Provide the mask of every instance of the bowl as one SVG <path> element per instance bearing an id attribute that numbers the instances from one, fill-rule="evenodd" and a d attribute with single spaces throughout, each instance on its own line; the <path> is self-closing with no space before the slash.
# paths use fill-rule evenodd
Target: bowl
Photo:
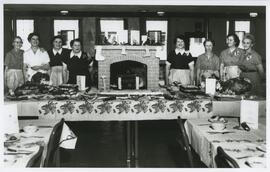
<path id="1" fill-rule="evenodd" d="M 23 128 L 24 132 L 28 134 L 31 134 L 37 131 L 38 129 L 38 127 L 33 125 L 29 125 L 24 127 Z"/>
<path id="2" fill-rule="evenodd" d="M 211 123 L 211 127 L 215 130 L 220 130 L 218 131 L 225 129 L 226 126 L 224 122 L 218 121 L 213 122 Z"/>

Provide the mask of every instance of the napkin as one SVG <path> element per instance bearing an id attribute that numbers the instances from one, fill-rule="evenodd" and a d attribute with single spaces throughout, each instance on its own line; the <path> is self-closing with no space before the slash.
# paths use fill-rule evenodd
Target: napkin
<path id="1" fill-rule="evenodd" d="M 75 149 L 76 144 L 77 140 L 77 137 L 72 131 L 66 124 L 65 122 L 63 125 L 62 134 L 61 134 L 59 146 L 66 149 Z"/>

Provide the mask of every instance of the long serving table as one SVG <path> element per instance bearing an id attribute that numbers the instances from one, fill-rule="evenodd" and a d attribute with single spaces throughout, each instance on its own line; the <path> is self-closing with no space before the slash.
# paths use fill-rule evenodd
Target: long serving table
<path id="1" fill-rule="evenodd" d="M 163 98 L 156 98 L 125 99 L 121 98 L 113 100 L 105 99 L 97 99 L 81 101 L 75 100 L 70 100 L 58 101 L 54 100 L 38 101 L 9 101 L 4 103 L 9 104 L 17 104 L 18 112 L 19 116 L 37 116 L 41 120 L 59 120 L 63 118 L 68 121 L 125 121 L 127 124 L 127 166 L 130 167 L 133 162 L 137 168 L 139 159 L 138 152 L 138 121 L 143 120 L 175 120 L 179 115 L 184 119 L 192 119 L 209 118 L 214 114 L 227 115 L 228 113 L 232 116 L 239 114 L 240 110 L 240 106 L 239 101 L 213 101 L 209 99 L 183 100 L 167 100 Z M 261 114 L 265 114 L 265 100 L 259 101 Z"/>
<path id="2" fill-rule="evenodd" d="M 4 167 L 14 167 L 19 168 L 26 167 L 29 161 L 38 153 L 40 146 L 44 147 L 43 148 L 43 151 L 41 157 L 41 162 L 40 167 L 44 167 L 44 161 L 46 157 L 47 151 L 47 147 L 53 127 L 60 120 L 19 120 L 19 128 L 21 129 L 25 126 L 30 125 L 34 125 L 38 126 L 38 131 L 32 134 L 27 134 L 23 132 L 21 132 L 15 135 L 19 138 L 16 142 L 9 143 L 9 148 L 13 148 L 15 150 L 19 151 L 18 153 L 10 151 L 5 151 L 4 158 Z"/>
<path id="3" fill-rule="evenodd" d="M 252 129 L 248 131 L 236 129 L 233 127 L 239 126 L 239 122 L 237 120 L 229 119 L 227 126 L 225 130 L 219 133 L 215 133 L 215 131 L 210 128 L 210 122 L 206 119 L 190 119 L 186 121 L 185 126 L 190 143 L 194 150 L 200 155 L 201 161 L 205 163 L 209 167 L 217 167 L 215 161 L 215 157 L 217 154 L 217 147 L 219 146 L 223 148 L 225 152 L 237 162 L 240 168 L 259 167 L 266 167 L 266 149 L 266 134 L 265 117 L 261 117 L 259 120 L 259 128 L 256 130 Z"/>

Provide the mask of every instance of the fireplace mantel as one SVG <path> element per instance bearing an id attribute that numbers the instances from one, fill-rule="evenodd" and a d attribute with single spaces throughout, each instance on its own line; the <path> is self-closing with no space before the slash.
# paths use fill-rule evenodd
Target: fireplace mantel
<path id="1" fill-rule="evenodd" d="M 147 65 L 147 89 L 150 90 L 158 90 L 159 72 L 159 57 L 157 57 L 158 53 L 162 47 L 160 46 L 110 46 L 104 45 L 106 46 L 95 46 L 96 50 L 96 59 L 98 62 L 98 87 L 100 90 L 104 90 L 104 85 L 106 86 L 106 90 L 110 90 L 110 68 L 111 64 L 118 62 L 130 60 L 128 61 L 136 61 L 144 64 Z"/>

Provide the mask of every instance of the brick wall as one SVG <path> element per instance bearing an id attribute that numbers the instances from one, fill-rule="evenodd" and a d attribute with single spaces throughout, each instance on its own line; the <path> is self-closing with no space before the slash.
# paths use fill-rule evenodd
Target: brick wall
<path id="1" fill-rule="evenodd" d="M 126 50 L 126 54 L 124 55 L 121 54 L 122 50 L 122 48 L 111 48 L 111 49 L 106 46 L 106 48 L 102 48 L 102 54 L 105 58 L 105 60 L 99 61 L 98 62 L 98 88 L 101 89 L 103 88 L 103 83 L 102 76 L 105 76 L 106 89 L 110 89 L 110 65 L 117 62 L 125 61 L 129 60 L 132 61 L 136 61 L 144 64 L 147 65 L 147 89 L 150 90 L 158 90 L 159 72 L 159 60 L 160 59 L 155 56 L 155 48 L 149 48 L 150 56 L 145 57 L 146 53 L 146 49 L 144 47 L 140 48 L 137 46 L 133 48 L 131 47 L 127 47 Z"/>

